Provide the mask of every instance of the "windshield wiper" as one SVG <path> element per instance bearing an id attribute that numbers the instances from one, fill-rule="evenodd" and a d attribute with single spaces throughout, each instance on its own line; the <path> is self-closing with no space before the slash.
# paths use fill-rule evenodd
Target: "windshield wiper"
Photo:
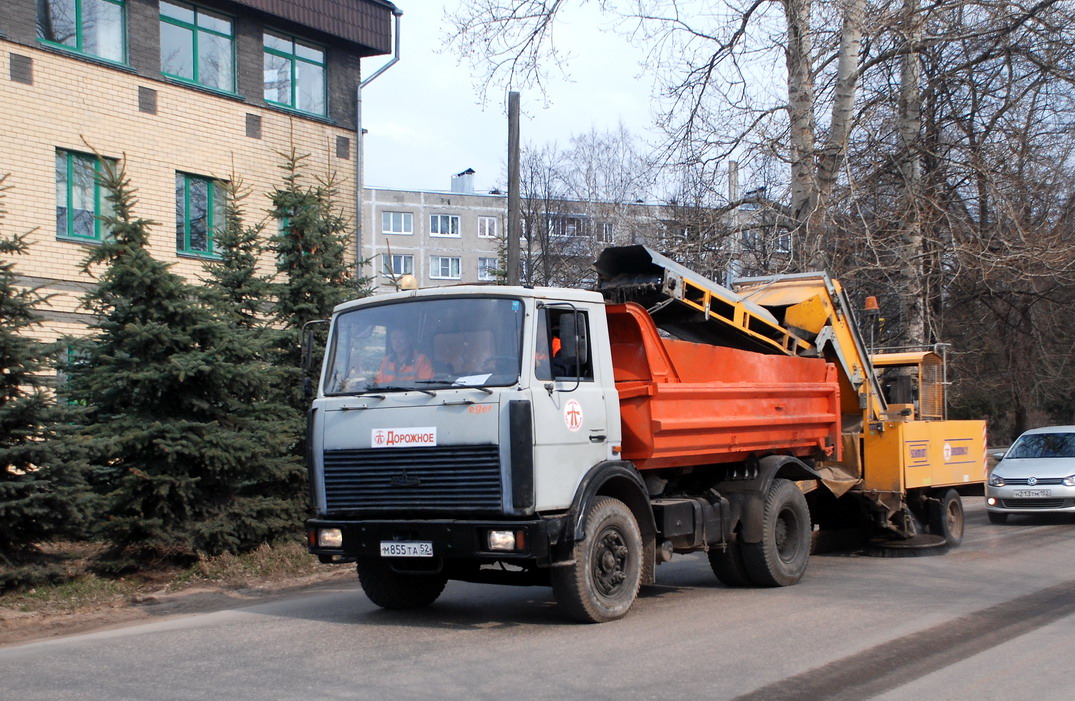
<path id="1" fill-rule="evenodd" d="M 436 396 L 436 393 L 427 389 L 416 387 L 409 387 L 389 385 L 376 385 L 371 387 L 370 389 L 388 391 L 418 391 L 431 396 Z"/>

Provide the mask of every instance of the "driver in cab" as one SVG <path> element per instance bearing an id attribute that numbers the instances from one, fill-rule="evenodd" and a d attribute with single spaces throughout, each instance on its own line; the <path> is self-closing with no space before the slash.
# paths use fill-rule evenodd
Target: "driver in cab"
<path id="1" fill-rule="evenodd" d="M 409 329 L 401 327 L 390 329 L 388 340 L 388 351 L 383 360 L 374 381 L 379 384 L 385 384 L 400 381 L 410 381 L 422 379 L 429 379 L 433 377 L 433 368 L 430 359 L 424 354 L 416 350 L 413 337 Z"/>

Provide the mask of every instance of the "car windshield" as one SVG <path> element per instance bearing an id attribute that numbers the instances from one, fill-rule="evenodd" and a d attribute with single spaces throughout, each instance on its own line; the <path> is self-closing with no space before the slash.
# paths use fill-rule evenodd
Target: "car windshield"
<path id="1" fill-rule="evenodd" d="M 1075 433 L 1036 433 L 1021 436 L 1008 452 L 1006 458 L 1075 458 Z"/>
<path id="2" fill-rule="evenodd" d="M 523 303 L 518 298 L 468 297 L 416 299 L 362 307 L 340 314 L 335 321 L 330 343 L 328 368 L 323 391 L 329 395 L 411 390 L 429 391 L 455 386 L 507 386 L 518 381 L 521 363 L 521 339 L 525 312 Z"/>

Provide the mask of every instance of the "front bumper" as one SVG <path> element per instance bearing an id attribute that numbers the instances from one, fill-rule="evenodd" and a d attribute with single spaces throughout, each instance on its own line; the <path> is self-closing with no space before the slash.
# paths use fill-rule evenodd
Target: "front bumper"
<path id="1" fill-rule="evenodd" d="M 1020 485 L 1007 485 L 1003 487 L 993 487 L 987 485 L 985 489 L 986 505 L 987 510 L 999 513 L 1075 513 L 1075 488 L 1061 485 L 1032 486 Z"/>
<path id="2" fill-rule="evenodd" d="M 310 552 L 326 559 L 334 560 L 381 556 L 381 543 L 395 541 L 419 541 L 432 543 L 434 559 L 507 560 L 533 561 L 540 565 L 549 563 L 552 549 L 562 538 L 564 521 L 562 517 L 547 517 L 532 520 L 518 521 L 441 519 L 420 520 L 359 520 L 313 519 L 307 521 L 308 545 Z M 520 549 L 509 551 L 489 549 L 486 536 L 490 530 L 504 530 L 520 533 L 523 545 Z M 339 529 L 343 536 L 342 546 L 337 549 L 317 546 L 317 531 L 327 528 Z"/>

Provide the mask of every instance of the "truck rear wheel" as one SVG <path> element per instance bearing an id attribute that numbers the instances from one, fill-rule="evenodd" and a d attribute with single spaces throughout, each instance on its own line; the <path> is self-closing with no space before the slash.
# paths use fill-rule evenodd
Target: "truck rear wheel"
<path id="1" fill-rule="evenodd" d="M 359 581 L 366 596 L 375 604 L 383 608 L 398 610 L 424 608 L 435 602 L 446 586 L 447 578 L 442 573 L 420 574 L 401 573 L 392 569 L 389 563 L 382 559 L 362 558 L 357 562 L 357 572 Z"/>
<path id="2" fill-rule="evenodd" d="M 712 570 L 719 581 L 729 587 L 745 587 L 753 584 L 747 572 L 742 553 L 742 547 L 738 540 L 738 537 L 733 535 L 722 550 L 715 547 L 710 549 L 707 554 Z"/>
<path id="3" fill-rule="evenodd" d="M 641 581 L 642 541 L 637 521 L 625 504 L 613 498 L 600 497 L 595 499 L 586 516 L 584 538 L 573 546 L 573 564 L 554 568 L 551 573 L 551 582 L 557 602 L 570 617 L 582 622 L 598 623 L 622 618 L 631 607 L 637 595 Z"/>
<path id="4" fill-rule="evenodd" d="M 933 534 L 943 536 L 949 547 L 956 547 L 961 544 L 964 531 L 964 511 L 960 496 L 954 489 L 948 489 L 941 497 L 939 501 L 929 503 L 929 516 L 930 530 Z"/>
<path id="5" fill-rule="evenodd" d="M 811 524 L 808 507 L 804 495 L 793 482 L 785 479 L 774 479 L 766 496 L 762 517 L 762 540 L 758 543 L 742 543 L 743 560 L 747 574 L 754 584 L 761 586 L 788 586 L 797 583 L 805 571 L 809 559 Z"/>

